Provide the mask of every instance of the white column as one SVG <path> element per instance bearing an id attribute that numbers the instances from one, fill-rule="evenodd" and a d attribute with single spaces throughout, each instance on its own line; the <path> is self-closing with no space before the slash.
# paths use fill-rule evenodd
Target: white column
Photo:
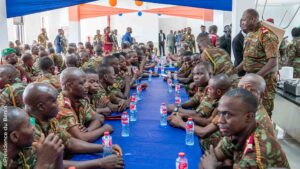
<path id="1" fill-rule="evenodd" d="M 224 15 L 223 11 L 215 10 L 214 9 L 213 16 L 214 14 L 213 24 L 217 26 L 218 28 L 218 32 L 216 33 L 220 36 L 224 35 L 223 34 L 224 22 Z"/>
<path id="2" fill-rule="evenodd" d="M 255 4 L 256 0 L 232 0 L 232 35 L 232 39 L 239 33 L 240 29 L 240 20 L 242 16 L 244 11 L 247 9 L 251 8 L 255 8 Z M 231 59 L 234 63 L 234 56 L 232 51 Z"/>
<path id="3" fill-rule="evenodd" d="M 68 42 L 71 43 L 77 43 L 81 41 L 80 17 L 79 18 L 80 13 L 80 9 L 78 5 L 76 6 L 69 7 L 69 25 Z"/>
<path id="4" fill-rule="evenodd" d="M 0 0 L 0 31 L 1 29 L 0 34 L 0 50 L 3 51 L 1 50 L 8 47 L 8 33 L 7 22 L 6 5 L 6 0 Z"/>

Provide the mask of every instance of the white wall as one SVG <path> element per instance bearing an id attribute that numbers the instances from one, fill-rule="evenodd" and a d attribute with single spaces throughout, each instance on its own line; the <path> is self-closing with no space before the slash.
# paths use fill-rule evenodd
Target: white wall
<path id="1" fill-rule="evenodd" d="M 93 36 L 96 34 L 96 30 L 99 29 L 100 29 L 102 35 L 104 33 L 104 29 L 107 25 L 107 17 L 98 17 L 94 18 L 84 19 L 80 21 L 81 33 L 81 40 L 82 42 L 86 42 L 87 40 L 87 38 L 89 35 L 92 41 Z"/>

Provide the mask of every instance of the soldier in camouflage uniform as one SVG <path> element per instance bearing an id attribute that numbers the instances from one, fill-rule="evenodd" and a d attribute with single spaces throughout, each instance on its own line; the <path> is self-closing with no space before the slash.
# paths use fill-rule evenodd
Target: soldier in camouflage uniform
<path id="1" fill-rule="evenodd" d="M 271 117 L 274 106 L 274 100 L 276 91 L 277 79 L 277 61 L 279 54 L 278 48 L 279 44 L 278 37 L 270 30 L 266 27 L 262 26 L 261 22 L 259 22 L 259 15 L 256 10 L 249 9 L 244 12 L 242 19 L 241 28 L 242 26 L 243 31 L 247 33 L 244 43 L 244 53 L 243 55 L 244 59 L 241 64 L 244 70 L 248 73 L 255 73 L 261 76 L 265 79 L 267 87 L 266 88 L 265 95 L 263 100 L 263 104 Z"/>
<path id="2" fill-rule="evenodd" d="M 86 80 L 86 76 L 84 72 L 77 68 L 72 67 L 66 69 L 62 72 L 61 77 L 62 92 L 58 95 L 59 112 L 57 116 L 61 127 L 68 131 L 73 137 L 89 142 L 94 141 L 100 137 L 106 131 L 112 131 L 112 127 L 109 125 L 105 125 L 101 127 L 104 121 L 103 116 L 99 114 L 94 110 L 86 99 L 88 92 Z M 81 132 L 80 127 L 88 128 L 88 132 Z"/>
<path id="3" fill-rule="evenodd" d="M 36 78 L 36 82 L 47 83 L 51 85 L 56 88 L 56 89 L 60 91 L 61 89 L 60 81 L 58 76 L 54 74 L 55 69 L 53 61 L 48 57 L 44 57 L 39 60 L 39 64 L 40 68 L 39 69 L 41 70 L 41 74 Z"/>
<path id="4" fill-rule="evenodd" d="M 93 39 L 95 43 L 96 41 L 97 45 L 103 46 L 102 45 L 102 35 L 100 34 L 100 30 L 98 30 L 97 29 L 96 34 Z"/>
<path id="5" fill-rule="evenodd" d="M 33 58 L 31 54 L 27 53 L 22 56 L 22 63 L 23 61 L 22 68 L 24 69 L 25 73 L 26 81 L 27 83 L 31 83 L 31 82 L 35 81 L 35 77 L 39 74 L 38 73 L 33 66 Z"/>
<path id="6" fill-rule="evenodd" d="M 188 44 L 188 48 L 191 52 L 195 52 L 196 50 L 195 42 L 195 38 L 193 34 L 191 34 L 191 30 L 192 31 L 190 27 L 187 28 L 187 33 L 183 35 L 181 41 L 182 43 L 186 43 Z"/>
<path id="7" fill-rule="evenodd" d="M 47 29 L 43 28 L 41 30 L 42 33 L 38 35 L 38 43 L 45 48 L 46 48 L 47 42 L 49 40 L 47 34 L 46 30 Z"/>
<path id="8" fill-rule="evenodd" d="M 19 107 L 23 108 L 24 104 L 23 103 L 22 95 L 25 87 L 26 87 L 26 85 L 20 82 L 19 79 L 17 79 L 18 72 L 17 72 L 16 68 L 11 65 L 1 65 L 0 68 L 0 77 L 1 81 L 0 86 L 0 106 L 10 106 Z"/>
<path id="9" fill-rule="evenodd" d="M 49 56 L 52 60 L 54 62 L 55 68 L 57 72 L 58 73 L 62 71 L 64 66 L 63 59 L 62 55 L 58 54 L 55 54 L 55 52 L 54 48 L 50 48 L 49 51 Z"/>
<path id="10" fill-rule="evenodd" d="M 288 65 L 293 67 L 294 69 L 294 78 L 300 78 L 300 28 L 298 27 L 299 28 L 295 28 L 292 30 L 292 34 L 294 38 L 292 42 L 288 47 Z"/>
<path id="11" fill-rule="evenodd" d="M 19 65 L 18 60 L 18 58 L 16 54 L 16 50 L 13 48 L 7 48 L 2 50 L 1 64 L 9 64 L 14 66 L 18 71 L 18 77 L 20 80 L 25 78 L 25 72 L 21 65 Z"/>
<path id="12" fill-rule="evenodd" d="M 276 138 L 269 133 L 261 124 L 256 122 L 255 117 L 255 113 L 259 104 L 257 98 L 250 92 L 244 89 L 238 88 L 228 92 L 220 99 L 218 109 L 219 113 L 218 120 L 218 124 L 220 131 L 224 136 L 215 149 L 211 146 L 209 151 L 206 152 L 201 161 L 202 168 L 217 168 L 217 160 L 222 161 L 226 159 L 233 159 L 233 168 L 242 168 L 240 169 L 249 168 L 289 168 L 289 165 L 286 156 Z"/>
<path id="13" fill-rule="evenodd" d="M 57 91 L 51 85 L 44 83 L 32 83 L 25 89 L 24 96 L 24 101 L 26 105 L 26 109 L 27 113 L 31 116 L 30 120 L 34 128 L 34 140 L 38 141 L 44 136 L 48 136 L 53 134 L 60 139 L 63 144 L 65 148 L 65 152 L 64 159 L 69 159 L 71 156 L 70 152 L 75 153 L 100 153 L 103 151 L 103 147 L 98 144 L 95 144 L 82 141 L 71 136 L 65 129 L 60 126 L 58 121 L 55 117 L 58 112 L 58 105 L 56 101 L 57 97 Z M 104 162 L 108 159 L 103 158 L 98 160 L 85 161 L 86 165 L 96 168 L 100 167 L 99 163 Z M 64 160 L 64 167 L 66 168 L 70 166 L 76 166 L 80 164 L 79 162 Z M 117 145 L 113 145 L 113 150 L 114 152 L 122 154 L 120 147 Z M 116 157 L 108 157 L 111 158 L 118 158 Z M 84 127 L 80 129 L 85 130 Z M 38 105 L 43 105 L 42 107 Z"/>
<path id="14" fill-rule="evenodd" d="M 98 67 L 98 66 L 102 64 L 103 57 L 102 55 L 103 51 L 101 47 L 102 46 L 97 45 L 95 48 L 95 56 L 89 59 L 87 62 L 83 63 L 84 64 L 80 67 L 84 70 L 85 69 L 92 69 L 96 70 Z"/>
<path id="15" fill-rule="evenodd" d="M 1 136 L 0 145 L 4 148 L 4 144 L 3 140 L 5 140 L 3 133 L 7 132 L 7 147 L 9 147 L 6 153 L 1 147 L 0 153 L 0 169 L 23 169 L 44 168 L 48 168 L 54 165 L 55 161 L 57 165 L 55 168 L 61 169 L 62 164 L 62 160 L 63 150 L 63 146 L 61 146 L 61 142 L 54 141 L 53 142 L 54 138 L 48 137 L 46 138 L 47 142 L 42 139 L 38 142 L 34 144 L 34 148 L 31 146 L 33 142 L 33 128 L 30 123 L 28 115 L 21 109 L 8 106 L 9 107 L 0 107 L 0 115 L 1 119 L 7 119 L 7 121 L 1 120 L 0 125 Z M 8 130 L 3 129 L 8 127 Z M 16 138 L 16 133 L 18 133 Z"/>

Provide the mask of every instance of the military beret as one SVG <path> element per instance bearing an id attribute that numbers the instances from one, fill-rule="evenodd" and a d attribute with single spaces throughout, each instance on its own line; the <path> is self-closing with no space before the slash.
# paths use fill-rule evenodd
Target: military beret
<path id="1" fill-rule="evenodd" d="M 16 53 L 16 50 L 13 48 L 5 48 L 7 49 L 3 49 L 2 52 L 2 56 L 8 55 L 12 53 Z"/>

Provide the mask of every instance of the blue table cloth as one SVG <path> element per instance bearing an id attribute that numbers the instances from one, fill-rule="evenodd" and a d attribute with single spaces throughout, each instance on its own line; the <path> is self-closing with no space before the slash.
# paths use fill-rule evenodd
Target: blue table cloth
<path id="1" fill-rule="evenodd" d="M 114 127 L 114 132 L 111 134 L 113 139 L 113 144 L 119 144 L 123 150 L 123 157 L 125 161 L 125 169 L 175 169 L 175 161 L 179 152 L 185 152 L 188 159 L 189 169 L 196 169 L 198 166 L 199 160 L 202 154 L 197 136 L 195 138 L 195 142 L 194 146 L 189 146 L 185 145 L 185 131 L 180 129 L 175 128 L 168 126 L 164 127 L 160 126 L 160 106 L 163 101 L 167 104 L 174 103 L 175 97 L 174 88 L 172 93 L 168 93 L 168 87 L 166 82 L 163 82 L 162 78 L 153 78 L 151 82 L 147 82 L 149 86 L 142 94 L 143 100 L 139 101 L 137 105 L 138 110 L 137 117 L 137 121 L 130 123 L 130 137 L 121 137 L 121 121 L 106 121 Z M 102 157 L 102 154 L 82 154 L 80 155 L 75 155 L 72 160 L 80 161 L 89 160 Z M 186 101 L 188 97 L 183 87 L 181 90 L 182 102 Z M 101 145 L 101 138 L 95 142 Z"/>

